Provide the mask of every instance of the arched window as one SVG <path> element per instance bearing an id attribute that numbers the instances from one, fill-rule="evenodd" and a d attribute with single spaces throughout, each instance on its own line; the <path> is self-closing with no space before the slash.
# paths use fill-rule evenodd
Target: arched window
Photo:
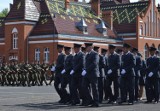
<path id="1" fill-rule="evenodd" d="M 45 48 L 44 51 L 44 59 L 45 63 L 48 63 L 49 61 L 49 48 Z"/>
<path id="2" fill-rule="evenodd" d="M 147 43 L 144 47 L 144 57 L 146 60 L 149 56 L 148 46 Z"/>
<path id="3" fill-rule="evenodd" d="M 40 48 L 36 48 L 38 49 L 35 49 L 35 61 L 40 61 Z"/>
<path id="4" fill-rule="evenodd" d="M 14 49 L 18 49 L 18 31 L 15 27 L 12 31 L 12 48 Z"/>
<path id="5" fill-rule="evenodd" d="M 139 34 L 142 35 L 143 35 L 143 26 L 141 25 L 139 30 Z"/>

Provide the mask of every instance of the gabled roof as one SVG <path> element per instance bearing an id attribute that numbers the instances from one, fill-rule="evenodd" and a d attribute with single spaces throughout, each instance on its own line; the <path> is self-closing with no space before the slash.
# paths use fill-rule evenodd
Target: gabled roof
<path id="1" fill-rule="evenodd" d="M 59 34 L 66 34 L 77 35 L 86 36 L 86 34 L 83 34 L 83 31 L 81 31 L 76 27 L 76 23 L 80 22 L 82 18 L 85 22 L 87 26 L 87 30 L 88 32 L 87 36 L 99 36 L 103 37 L 103 34 L 98 32 L 96 29 L 96 25 L 98 24 L 98 17 L 94 15 L 95 14 L 91 11 L 91 7 L 89 4 L 77 2 L 70 2 L 69 10 L 66 10 L 64 4 L 65 3 L 64 0 L 43 0 L 39 1 L 40 5 L 41 9 L 40 7 L 41 13 L 40 20 L 32 31 L 31 36 L 39 34 L 39 35 L 42 34 L 43 35 L 47 33 L 47 30 L 51 30 L 52 28 L 52 34 L 56 33 Z M 108 36 L 114 38 L 116 37 L 115 33 L 108 28 Z M 47 21 L 44 25 L 42 22 L 42 20 Z M 42 29 L 46 30 L 41 32 L 40 31 L 40 30 L 44 30 Z M 44 29 L 45 26 L 47 28 Z M 56 29 L 53 28 L 55 27 Z M 52 21 L 51 19 L 52 17 Z"/>
<path id="2" fill-rule="evenodd" d="M 23 20 L 38 21 L 39 17 L 39 12 L 33 1 L 34 0 L 15 0 L 15 1 L 9 13 L 6 18 L 6 21 Z"/>
<path id="3" fill-rule="evenodd" d="M 117 24 L 130 23 L 136 23 L 136 19 L 137 15 L 145 12 L 147 8 L 149 3 L 147 2 L 149 1 L 144 1 L 146 2 L 140 2 L 125 4 L 111 5 L 105 4 L 101 4 L 101 7 L 102 11 L 112 10 L 113 12 L 113 22 Z"/>
<path id="4" fill-rule="evenodd" d="M 31 33 L 30 36 L 39 35 L 44 35 L 57 34 L 57 32 L 54 22 L 50 13 L 46 4 L 45 0 L 42 1 L 42 0 L 38 2 L 38 0 L 36 2 L 36 3 L 41 13 L 39 20 L 34 28 Z"/>
<path id="5" fill-rule="evenodd" d="M 0 38 L 4 38 L 4 19 L 6 18 L 0 18 Z"/>

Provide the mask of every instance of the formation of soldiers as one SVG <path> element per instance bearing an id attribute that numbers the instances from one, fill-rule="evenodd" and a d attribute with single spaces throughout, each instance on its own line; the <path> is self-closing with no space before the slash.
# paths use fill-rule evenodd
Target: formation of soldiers
<path id="1" fill-rule="evenodd" d="M 49 70 L 49 65 L 45 64 L 46 63 L 40 64 L 38 62 L 36 63 L 30 64 L 26 63 L 22 63 L 18 64 L 17 62 L 11 62 L 10 64 L 4 63 L 1 64 L 0 69 L 0 82 L 2 86 L 30 86 L 28 87 L 33 86 L 41 86 L 45 83 L 47 86 L 48 84 L 46 80 L 47 74 L 47 70 Z"/>
<path id="2" fill-rule="evenodd" d="M 55 72 L 54 85 L 57 92 L 60 98 L 59 103 L 64 104 L 78 105 L 87 106 L 98 107 L 104 100 L 108 100 L 107 104 L 114 104 L 118 103 L 119 104 L 128 103 L 128 105 L 132 105 L 142 99 L 143 93 L 143 89 L 145 86 L 147 101 L 144 103 L 158 103 L 159 99 L 160 75 L 159 77 L 160 67 L 160 60 L 158 56 L 158 52 L 156 48 L 150 47 L 149 51 L 151 56 L 145 61 L 142 56 L 137 49 L 132 47 L 128 44 L 124 44 L 122 49 L 117 49 L 115 45 L 109 45 L 108 49 L 102 49 L 100 55 L 99 47 L 93 46 L 93 43 L 85 43 L 85 47 L 79 44 L 74 44 L 73 49 L 74 47 L 74 56 L 71 52 L 71 47 L 66 47 L 62 45 L 57 45 L 57 49 L 59 53 L 56 63 L 57 64 L 52 66 L 51 71 Z M 70 86 L 68 91 L 67 86 Z"/>

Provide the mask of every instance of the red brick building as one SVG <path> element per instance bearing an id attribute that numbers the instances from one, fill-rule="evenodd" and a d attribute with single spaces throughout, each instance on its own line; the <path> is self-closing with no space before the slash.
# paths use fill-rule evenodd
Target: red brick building
<path id="1" fill-rule="evenodd" d="M 120 48 L 124 42 L 129 43 L 136 47 L 146 56 L 148 56 L 148 47 L 152 45 L 160 49 L 160 6 L 156 8 L 154 0 L 145 1 L 134 3 L 130 3 L 129 0 L 93 0 L 89 3 L 81 2 L 76 1 L 78 0 L 14 0 L 13 4 L 9 13 L 6 18 L 0 18 L 0 54 L 1 58 L 8 62 L 11 60 L 18 60 L 18 62 L 25 62 L 40 61 L 51 62 L 55 61 L 57 55 L 56 44 L 62 44 L 72 47 L 74 43 L 82 44 L 85 42 L 93 42 L 95 46 L 99 46 L 102 48 L 107 48 L 108 44 L 114 44 Z"/>

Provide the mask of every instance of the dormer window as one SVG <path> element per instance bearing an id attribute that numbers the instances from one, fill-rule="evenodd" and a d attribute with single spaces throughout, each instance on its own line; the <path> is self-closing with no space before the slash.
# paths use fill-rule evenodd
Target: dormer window
<path id="1" fill-rule="evenodd" d="M 18 31 L 15 27 L 12 31 L 12 48 L 14 49 L 18 49 Z"/>
<path id="2" fill-rule="evenodd" d="M 101 33 L 105 36 L 107 36 L 107 26 L 106 28 L 105 24 L 103 20 L 99 20 L 99 23 L 96 27 L 97 31 L 100 33 Z"/>
<path id="3" fill-rule="evenodd" d="M 84 19 L 82 18 L 80 22 L 76 23 L 76 27 L 79 28 L 77 29 L 83 32 L 83 34 L 88 34 L 87 25 Z"/>

